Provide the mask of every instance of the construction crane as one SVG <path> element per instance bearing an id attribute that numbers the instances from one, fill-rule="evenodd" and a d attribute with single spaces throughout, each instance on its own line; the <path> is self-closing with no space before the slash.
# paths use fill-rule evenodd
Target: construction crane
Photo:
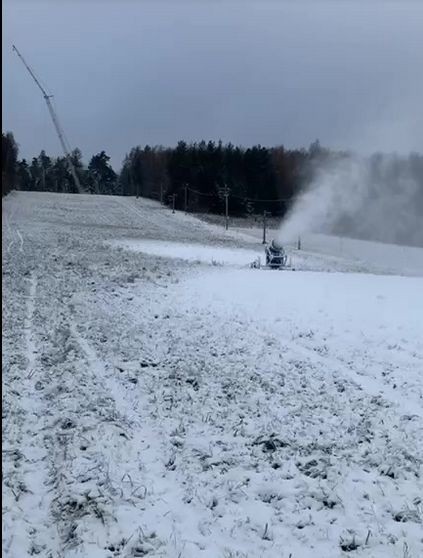
<path id="1" fill-rule="evenodd" d="M 71 158 L 70 151 L 66 143 L 65 135 L 52 104 L 51 99 L 53 96 L 48 94 L 38 80 L 33 71 L 27 63 L 15 45 L 11 45 L 14 52 L 15 51 L 41 91 L 45 100 L 62 148 L 78 192 L 83 192 L 77 175 L 76 170 Z"/>

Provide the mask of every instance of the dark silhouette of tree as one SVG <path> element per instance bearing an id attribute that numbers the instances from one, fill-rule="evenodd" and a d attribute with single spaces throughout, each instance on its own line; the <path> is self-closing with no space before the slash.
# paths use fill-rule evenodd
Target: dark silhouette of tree
<path id="1" fill-rule="evenodd" d="M 132 161 L 130 155 L 127 154 L 124 159 L 121 171 L 119 175 L 118 182 L 118 194 L 125 196 L 129 196 L 134 195 L 132 187 L 131 172 L 132 174 Z"/>
<path id="2" fill-rule="evenodd" d="M 17 162 L 17 188 L 20 190 L 31 190 L 31 177 L 28 164 L 25 158 Z"/>
<path id="3" fill-rule="evenodd" d="M 114 194 L 117 190 L 117 176 L 109 163 L 110 157 L 106 155 L 105 151 L 102 151 L 92 157 L 88 166 L 88 177 L 87 182 L 89 187 L 92 192 L 102 194 Z"/>
<path id="4" fill-rule="evenodd" d="M 13 189 L 17 187 L 17 168 L 18 146 L 11 131 L 6 133 L 7 134 L 2 133 L 2 197 Z"/>
<path id="5" fill-rule="evenodd" d="M 36 190 L 42 190 L 42 169 L 38 157 L 34 157 L 31 162 L 29 170 L 31 177 L 31 184 L 30 189 L 35 191 Z"/>
<path id="6" fill-rule="evenodd" d="M 52 179 L 54 182 L 54 191 L 67 193 L 72 192 L 74 188 L 73 179 L 69 170 L 69 166 L 67 161 L 65 157 L 57 157 L 54 162 L 52 170 Z"/>
<path id="7" fill-rule="evenodd" d="M 76 173 L 79 180 L 80 184 L 83 189 L 88 189 L 88 175 L 87 171 L 84 167 L 82 160 L 82 152 L 78 149 L 80 148 L 76 148 L 71 152 L 70 157 L 71 161 Z M 71 193 L 77 193 L 76 185 L 74 180 L 72 176 L 72 180 Z M 68 169 L 70 174 L 70 170 Z"/>
<path id="8" fill-rule="evenodd" d="M 183 191 L 186 184 L 194 186 L 192 178 L 195 174 L 192 158 L 192 151 L 184 141 L 179 141 L 176 148 L 172 150 L 168 162 L 167 169 L 169 176 L 169 185 L 167 195 L 176 195 L 176 207 L 183 207 Z"/>

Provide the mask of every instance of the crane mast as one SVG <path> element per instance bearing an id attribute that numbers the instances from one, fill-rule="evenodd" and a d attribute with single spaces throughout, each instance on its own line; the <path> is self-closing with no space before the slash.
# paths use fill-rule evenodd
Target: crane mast
<path id="1" fill-rule="evenodd" d="M 66 159 L 78 192 L 81 192 L 82 190 L 69 150 L 66 144 L 65 137 L 56 113 L 51 102 L 52 96 L 47 94 L 47 93 L 37 78 L 34 73 L 14 44 L 12 47 L 21 60 L 35 82 L 41 91 L 45 100 L 52 120 Z"/>

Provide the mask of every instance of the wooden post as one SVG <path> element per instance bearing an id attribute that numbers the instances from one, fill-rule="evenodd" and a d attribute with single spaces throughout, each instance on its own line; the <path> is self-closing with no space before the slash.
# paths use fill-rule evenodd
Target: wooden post
<path id="1" fill-rule="evenodd" d="M 175 206 L 176 194 L 173 194 L 172 197 L 172 213 L 175 213 Z"/>
<path id="2" fill-rule="evenodd" d="M 266 218 L 267 214 L 266 210 L 264 210 L 263 215 L 263 239 L 262 244 L 266 244 Z"/>

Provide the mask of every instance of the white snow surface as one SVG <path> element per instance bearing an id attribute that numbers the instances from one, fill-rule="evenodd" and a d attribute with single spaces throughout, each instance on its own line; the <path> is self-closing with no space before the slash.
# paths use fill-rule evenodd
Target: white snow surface
<path id="1" fill-rule="evenodd" d="M 327 238 L 301 252 L 289 249 L 295 272 L 248 269 L 249 258 L 264 251 L 258 238 L 248 232 L 226 231 L 144 199 L 20 192 L 3 199 L 3 556 L 77 557 L 288 558 L 375 557 L 423 557 L 423 279 L 411 265 L 405 271 L 386 245 L 382 263 L 329 249 Z"/>
<path id="2" fill-rule="evenodd" d="M 134 251 L 138 251 L 147 254 L 170 258 L 180 259 L 196 263 L 207 263 L 213 265 L 225 265 L 229 264 L 240 265 L 248 265 L 261 255 L 263 251 L 240 248 L 233 248 L 206 246 L 199 243 L 187 243 L 167 241 L 137 240 L 128 239 L 111 242 L 111 245 Z"/>
<path id="3" fill-rule="evenodd" d="M 354 262 L 364 270 L 379 273 L 415 276 L 423 276 L 423 248 L 399 245 L 387 244 L 379 242 L 341 237 L 308 233 L 300 237 L 302 254 L 320 254 Z M 273 229 L 267 232 L 267 238 L 278 238 L 280 242 L 291 248 L 297 247 L 298 241 L 286 243 L 278 230 Z M 260 239 L 264 236 L 262 229 L 256 227 L 251 229 L 243 228 L 237 229 L 244 235 Z"/>

